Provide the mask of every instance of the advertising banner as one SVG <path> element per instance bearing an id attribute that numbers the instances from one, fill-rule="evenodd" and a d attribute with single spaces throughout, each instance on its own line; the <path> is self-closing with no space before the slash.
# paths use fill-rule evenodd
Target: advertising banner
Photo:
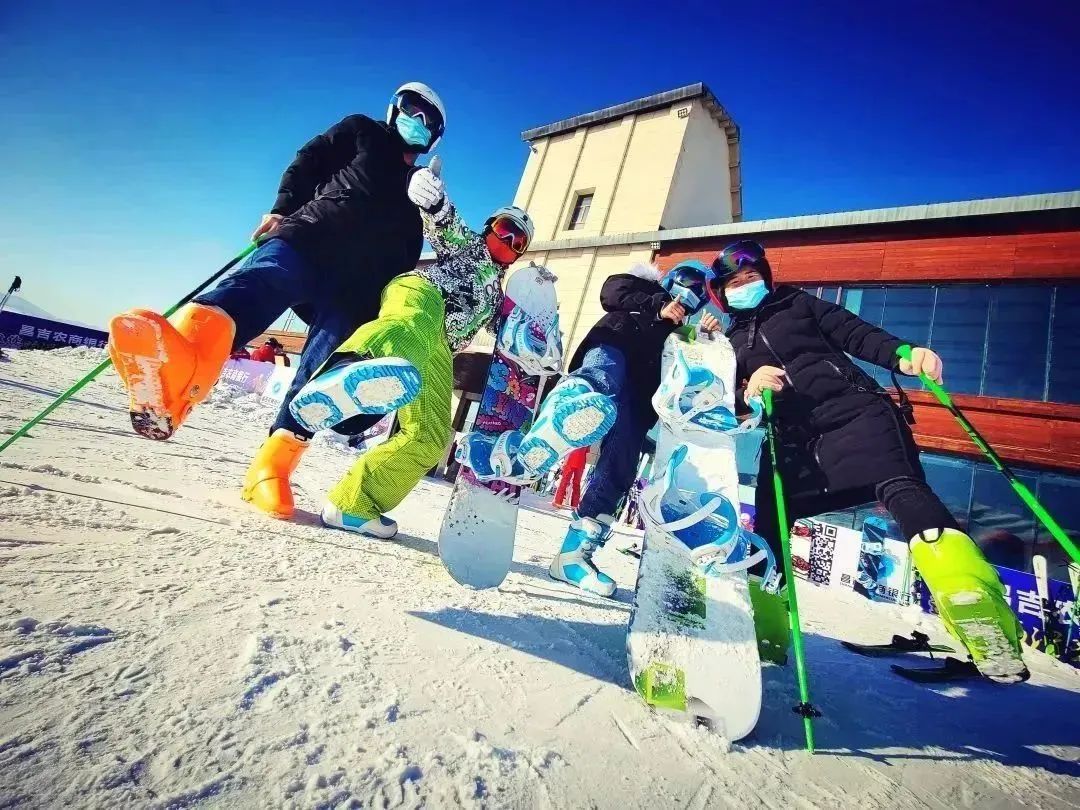
<path id="1" fill-rule="evenodd" d="M 107 344 L 108 334 L 103 330 L 5 311 L 0 314 L 0 347 L 16 349 L 52 349 L 67 346 L 87 346 L 93 348 L 105 348 Z"/>

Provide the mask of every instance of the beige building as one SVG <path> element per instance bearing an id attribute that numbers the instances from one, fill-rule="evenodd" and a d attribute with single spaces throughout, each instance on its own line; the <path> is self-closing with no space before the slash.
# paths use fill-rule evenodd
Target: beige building
<path id="1" fill-rule="evenodd" d="M 652 259 L 654 247 L 650 242 L 635 244 L 629 235 L 740 221 L 742 210 L 738 127 L 705 85 L 699 83 L 531 129 L 521 135 L 531 149 L 514 201 L 534 218 L 537 232 L 530 253 L 523 258 L 546 266 L 557 275 L 561 322 L 568 356 L 600 316 L 599 291 L 606 277 Z"/>

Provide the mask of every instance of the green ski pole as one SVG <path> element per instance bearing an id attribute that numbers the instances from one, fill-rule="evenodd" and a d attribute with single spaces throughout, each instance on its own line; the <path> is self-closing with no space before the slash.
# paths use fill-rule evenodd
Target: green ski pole
<path id="1" fill-rule="evenodd" d="M 26 423 L 0 445 L 0 454 L 34 427 L 103 372 L 112 364 L 110 359 L 106 359 L 54 400 L 43 410 Z M 253 242 L 218 271 L 185 296 L 163 314 L 167 318 L 227 272 L 258 247 L 258 242 Z"/>
<path id="2" fill-rule="evenodd" d="M 984 454 L 998 471 L 1004 476 L 1020 498 L 1031 510 L 1049 532 L 1059 543 L 1075 563 L 1080 564 L 1080 550 L 1063 529 L 1024 483 L 1018 479 L 1015 475 L 953 402 L 942 386 L 923 373 L 919 373 L 921 380 L 945 408 L 949 410 L 974 443 Z M 897 353 L 902 359 L 912 362 L 912 347 L 906 344 L 897 348 Z"/>
<path id="3" fill-rule="evenodd" d="M 787 584 L 789 622 L 794 650 L 800 703 L 792 709 L 803 718 L 807 752 L 813 754 L 815 747 L 812 719 L 821 715 L 810 702 L 808 680 L 797 600 L 796 583 L 791 560 L 790 531 L 781 477 L 778 469 L 772 396 L 773 392 L 767 389 L 762 392 L 766 421 L 778 523 L 781 537 L 784 574 Z"/>

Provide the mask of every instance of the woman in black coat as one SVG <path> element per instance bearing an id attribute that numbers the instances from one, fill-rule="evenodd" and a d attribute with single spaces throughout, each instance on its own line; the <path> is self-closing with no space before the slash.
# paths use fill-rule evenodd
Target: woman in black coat
<path id="1" fill-rule="evenodd" d="M 1027 674 L 1020 659 L 1016 622 L 1003 598 L 1003 588 L 997 574 L 925 480 L 911 429 L 911 407 L 901 390 L 901 407 L 847 355 L 907 375 L 925 374 L 940 383 L 943 363 L 933 351 L 914 346 L 911 362 L 897 358 L 896 349 L 907 343 L 844 309 L 791 286 L 773 284 L 771 269 L 761 246 L 745 240 L 726 247 L 713 263 L 717 301 L 732 315 L 727 334 L 737 354 L 737 403 L 743 405 L 766 389 L 774 390 L 778 465 L 787 501 L 788 519 L 793 520 L 878 500 L 887 508 L 911 544 L 914 561 L 938 603 L 945 622 L 968 647 L 983 673 L 1009 681 Z M 755 531 L 769 542 L 778 557 L 781 553 L 770 455 L 762 452 L 757 484 Z M 994 621 L 1000 628 L 1004 645 L 995 652 L 978 640 L 973 650 L 961 626 L 966 618 Z M 982 594 L 978 605 L 968 601 L 959 611 L 947 601 L 951 593 L 967 598 L 976 590 Z M 995 657 L 1007 659 L 999 672 L 986 662 Z"/>

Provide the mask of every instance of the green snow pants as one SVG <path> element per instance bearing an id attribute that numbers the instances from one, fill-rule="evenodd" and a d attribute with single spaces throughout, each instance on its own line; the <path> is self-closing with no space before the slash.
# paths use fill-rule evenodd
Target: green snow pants
<path id="1" fill-rule="evenodd" d="M 392 280 L 383 291 L 378 319 L 361 326 L 339 347 L 341 352 L 369 353 L 375 357 L 399 357 L 410 361 L 420 373 L 422 384 L 416 399 L 396 412 L 399 431 L 387 441 L 365 453 L 330 492 L 328 498 L 341 511 L 354 516 L 371 519 L 396 507 L 415 486 L 427 471 L 438 464 L 449 445 L 451 434 L 451 403 L 453 384 L 453 361 L 445 336 L 445 304 L 437 288 L 417 275 L 403 275 Z"/>

